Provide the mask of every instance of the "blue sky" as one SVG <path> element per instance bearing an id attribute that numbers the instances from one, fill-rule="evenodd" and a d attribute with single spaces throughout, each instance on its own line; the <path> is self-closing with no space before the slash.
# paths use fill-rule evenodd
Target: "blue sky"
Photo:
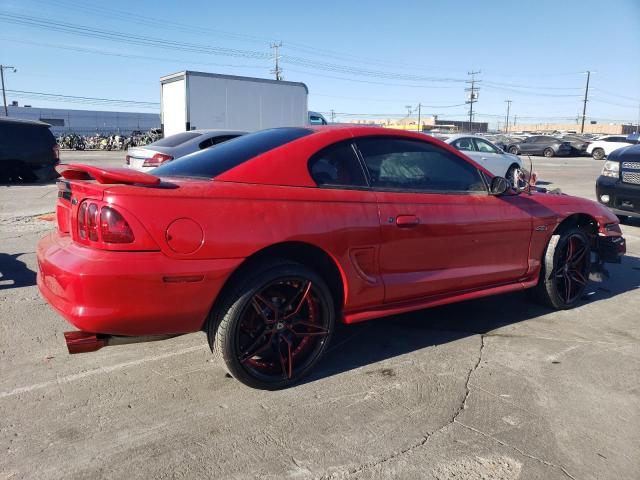
<path id="1" fill-rule="evenodd" d="M 640 102 L 640 0 L 504 1 L 334 1 L 209 2 L 201 1 L 164 2 L 156 1 L 2 0 L 0 7 L 0 63 L 17 66 L 18 73 L 5 72 L 7 89 L 87 97 L 133 100 L 153 104 L 110 104 L 102 107 L 78 100 L 60 102 L 11 92 L 8 97 L 34 106 L 139 111 L 153 111 L 159 99 L 159 76 L 186 69 L 272 78 L 269 42 L 282 40 L 284 79 L 305 82 L 310 90 L 309 107 L 322 112 L 336 111 L 338 120 L 391 117 L 407 113 L 406 105 L 424 104 L 423 115 L 438 113 L 441 118 L 465 118 L 465 82 L 469 70 L 480 70 L 480 93 L 476 121 L 503 122 L 507 98 L 512 100 L 511 115 L 518 115 L 518 123 L 575 119 L 581 112 L 586 70 L 592 70 L 588 118 L 600 121 L 638 121 Z M 132 44 L 131 34 L 145 37 L 144 45 Z"/>

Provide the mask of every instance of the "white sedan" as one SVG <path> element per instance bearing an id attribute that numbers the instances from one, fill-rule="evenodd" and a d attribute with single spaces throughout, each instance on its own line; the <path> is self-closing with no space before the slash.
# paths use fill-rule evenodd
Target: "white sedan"
<path id="1" fill-rule="evenodd" d="M 141 147 L 132 147 L 127 150 L 126 161 L 126 165 L 128 168 L 140 171 L 148 171 L 165 163 L 197 151 L 214 146 L 218 144 L 245 134 L 246 132 L 237 131 L 215 130 L 193 130 L 183 132 L 169 136 L 145 146 Z"/>
<path id="2" fill-rule="evenodd" d="M 477 136 L 465 134 L 457 134 L 442 140 L 446 143 L 461 151 L 495 175 L 506 178 L 515 184 L 520 176 L 522 169 L 522 163 L 519 156 L 505 152 L 484 138 Z"/>
<path id="3" fill-rule="evenodd" d="M 614 150 L 634 144 L 636 142 L 628 139 L 625 135 L 606 135 L 598 138 L 587 146 L 586 153 L 592 155 L 593 158 L 597 160 L 601 160 L 612 153 Z"/>

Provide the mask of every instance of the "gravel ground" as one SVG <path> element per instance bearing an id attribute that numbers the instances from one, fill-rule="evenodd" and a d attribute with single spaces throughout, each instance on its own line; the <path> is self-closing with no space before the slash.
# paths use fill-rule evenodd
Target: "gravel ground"
<path id="1" fill-rule="evenodd" d="M 52 185 L 0 186 L 0 478 L 275 478 L 568 479 L 640 479 L 640 330 L 638 313 L 640 306 L 640 221 L 623 227 L 629 250 L 621 265 L 611 267 L 611 280 L 591 285 L 582 305 L 572 311 L 552 312 L 529 301 L 524 293 L 502 295 L 339 328 L 328 355 L 305 383 L 281 392 L 254 391 L 229 378 L 207 349 L 204 334 L 193 334 L 161 342 L 107 348 L 92 354 L 68 356 L 61 333 L 71 328 L 39 296 L 35 283 L 35 243 L 54 224 L 41 214 L 53 212 L 57 188 Z M 534 159 L 534 169 L 545 186 L 592 198 L 601 163 L 587 158 Z M 63 152 L 63 160 L 119 166 L 123 152 Z"/>

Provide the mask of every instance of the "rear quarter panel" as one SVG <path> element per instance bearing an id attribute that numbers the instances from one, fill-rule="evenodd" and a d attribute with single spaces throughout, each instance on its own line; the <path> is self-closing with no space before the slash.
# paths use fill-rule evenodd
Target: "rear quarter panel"
<path id="1" fill-rule="evenodd" d="M 115 187 L 105 194 L 105 200 L 134 213 L 167 256 L 192 261 L 207 259 L 246 258 L 264 248 L 278 243 L 296 241 L 319 247 L 334 259 L 348 288 L 345 292 L 345 308 L 358 308 L 382 302 L 383 287 L 375 268 L 364 272 L 356 267 L 351 259 L 354 251 L 366 251 L 369 258 L 366 264 L 375 265 L 380 237 L 378 210 L 374 193 L 365 191 L 241 184 L 212 181 L 208 182 L 185 182 L 176 190 L 146 189 L 144 196 L 140 196 L 140 187 Z M 167 228 L 174 220 L 186 217 L 194 220 L 201 226 L 204 236 L 201 247 L 192 254 L 184 255 L 176 253 L 169 248 L 166 237 Z"/>

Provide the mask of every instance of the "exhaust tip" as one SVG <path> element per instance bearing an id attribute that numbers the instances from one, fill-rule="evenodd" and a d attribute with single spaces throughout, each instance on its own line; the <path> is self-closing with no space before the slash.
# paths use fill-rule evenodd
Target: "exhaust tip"
<path id="1" fill-rule="evenodd" d="M 99 350 L 106 345 L 105 340 L 94 333 L 79 331 L 72 331 L 70 332 L 64 332 L 65 339 L 69 354 L 74 354 L 91 352 Z"/>

